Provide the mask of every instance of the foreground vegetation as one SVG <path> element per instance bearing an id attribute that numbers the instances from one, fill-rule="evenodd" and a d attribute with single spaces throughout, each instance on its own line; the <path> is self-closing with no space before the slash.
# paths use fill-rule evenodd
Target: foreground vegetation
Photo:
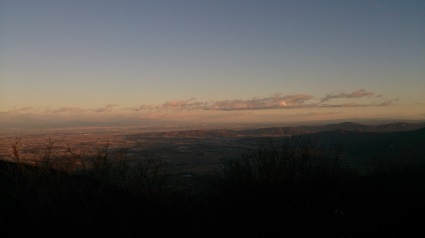
<path id="1" fill-rule="evenodd" d="M 55 156 L 53 152 L 53 142 L 49 141 L 44 153 L 39 156 L 38 164 L 30 165 L 22 162 L 19 152 L 19 141 L 11 145 L 11 153 L 4 155 L 0 164 L 0 222 L 2 229 L 2 237 L 13 237 L 26 234 L 34 234 L 61 236 L 155 237 L 164 235 L 194 237 L 231 237 L 245 235 L 260 237 L 288 236 L 293 237 L 319 236 L 334 237 L 412 237 L 419 232 L 423 234 L 422 225 L 425 220 L 425 166 L 405 167 L 383 166 L 368 174 L 360 174 L 341 163 L 339 150 L 330 151 L 317 148 L 308 141 L 295 138 L 283 138 L 278 141 L 274 140 L 252 152 L 232 160 L 224 160 L 222 169 L 214 176 L 196 176 L 187 178 L 175 173 L 168 164 L 151 155 L 145 155 L 136 163 L 129 163 L 125 149 L 112 153 L 107 142 L 93 154 L 85 155 L 69 151 L 67 155 Z"/>

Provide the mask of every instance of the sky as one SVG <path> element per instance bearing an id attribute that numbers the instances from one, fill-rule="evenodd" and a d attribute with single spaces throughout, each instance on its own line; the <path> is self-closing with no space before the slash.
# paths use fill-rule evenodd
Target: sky
<path id="1" fill-rule="evenodd" d="M 162 121 L 196 123 L 260 123 L 329 120 L 341 120 L 357 118 L 408 120 L 425 120 L 425 0 L 325 0 L 321 1 L 249 0 L 181 0 L 177 1 L 151 0 L 0 0 L 0 126 L 62 121 L 129 122 L 142 125 Z"/>

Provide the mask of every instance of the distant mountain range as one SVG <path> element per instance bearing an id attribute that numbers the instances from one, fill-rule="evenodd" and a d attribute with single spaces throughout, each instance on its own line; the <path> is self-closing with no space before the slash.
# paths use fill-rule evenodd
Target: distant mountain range
<path id="1" fill-rule="evenodd" d="M 350 122 L 343 122 L 345 123 L 331 124 L 320 126 L 305 126 L 283 127 L 273 127 L 253 129 L 238 130 L 226 129 L 196 130 L 175 131 L 157 132 L 148 133 L 153 136 L 182 137 L 224 137 L 247 136 L 279 136 L 302 135 L 330 131 L 335 131 L 337 130 L 342 131 L 363 132 L 386 133 L 390 132 L 413 131 L 421 128 L 425 128 L 425 122 L 417 123 L 412 123 L 400 122 L 377 125 L 368 125 Z"/>

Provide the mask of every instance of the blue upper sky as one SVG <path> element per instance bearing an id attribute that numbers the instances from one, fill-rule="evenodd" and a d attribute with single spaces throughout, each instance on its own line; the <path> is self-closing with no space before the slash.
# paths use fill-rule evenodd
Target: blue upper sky
<path id="1" fill-rule="evenodd" d="M 183 105 L 172 109 L 184 111 L 228 110 L 240 102 L 238 110 L 263 109 L 257 104 L 249 106 L 250 102 L 280 94 L 279 100 L 288 95 L 308 95 L 312 97 L 292 105 L 300 114 L 321 108 L 340 108 L 338 112 L 355 108 L 356 113 L 374 117 L 397 116 L 397 105 L 405 110 L 400 116 L 425 119 L 425 68 L 425 1 L 394 0 L 320 1 L 258 1 L 244 0 L 208 1 L 204 0 L 156 1 L 64 0 L 38 1 L 0 0 L 0 111 L 6 113 L 25 108 L 41 115 L 64 107 L 92 111 L 112 104 L 116 110 L 126 111 L 130 108 L 145 115 L 159 112 L 167 102 L 181 103 L 186 100 L 204 106 L 194 108 Z M 281 108 L 269 107 L 270 102 L 265 109 L 272 114 L 283 113 Z M 336 95 L 333 102 L 320 101 L 328 95 Z M 358 90 L 364 90 L 365 95 L 353 96 Z M 385 105 L 385 108 L 371 109 L 375 105 Z M 226 101 L 230 106 L 216 108 Z M 259 117 L 262 112 L 249 112 Z M 371 110 L 381 110 L 376 116 Z M 289 105 L 285 100 L 278 105 Z"/>

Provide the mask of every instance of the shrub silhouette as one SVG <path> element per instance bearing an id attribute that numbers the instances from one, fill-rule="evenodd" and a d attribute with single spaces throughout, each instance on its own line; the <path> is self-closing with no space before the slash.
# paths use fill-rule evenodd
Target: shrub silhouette
<path id="1" fill-rule="evenodd" d="M 224 160 L 223 164 L 221 181 L 222 185 L 235 183 L 244 184 L 251 186 L 262 186 L 267 185 L 282 186 L 300 183 L 306 183 L 310 181 L 327 180 L 331 180 L 338 179 L 345 175 L 346 170 L 344 169 L 340 160 L 339 150 L 335 150 L 334 153 L 316 148 L 307 140 L 291 137 L 283 137 L 278 142 L 270 140 L 269 144 L 260 146 L 256 151 L 242 155 L 239 159 Z"/>
<path id="2" fill-rule="evenodd" d="M 299 237 L 321 236 L 332 237 L 411 237 L 422 229 L 425 193 L 424 167 L 417 167 L 404 170 L 387 168 L 367 174 L 358 174 L 343 165 L 339 149 L 329 150 L 315 146 L 307 140 L 286 137 L 272 140 L 259 148 L 236 159 L 223 160 L 223 166 L 216 176 L 199 177 L 197 192 L 174 185 L 178 177 L 167 163 L 162 162 L 157 156 L 145 153 L 136 162 L 127 158 L 127 149 L 112 150 L 108 141 L 96 148 L 93 154 L 69 149 L 65 156 L 55 153 L 55 141 L 49 141 L 39 157 L 39 164 L 25 164 L 24 156 L 19 155 L 19 142 L 11 143 L 11 152 L 0 160 L 0 221 L 3 237 L 14 237 L 25 233 L 49 235 L 62 234 L 65 230 L 71 236 L 156 237 L 160 236 L 229 237 L 239 236 L 272 237 L 280 236 Z"/>
<path id="3" fill-rule="evenodd" d="M 244 155 L 237 159 L 228 160 L 224 161 L 221 175 L 217 185 L 225 205 L 224 210 L 228 212 L 229 223 L 236 227 L 248 229 L 246 233 L 258 236 L 274 236 L 281 228 L 290 234 L 298 230 L 300 235 L 309 235 L 310 229 L 304 229 L 300 226 L 308 226 L 317 232 L 321 230 L 323 234 L 336 235 L 339 231 L 335 211 L 341 211 L 341 199 L 338 195 L 350 181 L 350 171 L 343 167 L 339 155 L 339 150 L 328 151 L 314 147 L 310 141 L 293 137 L 284 137 L 277 141 L 270 140 L 268 144 L 261 146 L 255 151 Z M 321 219 L 320 225 L 313 220 Z"/>

